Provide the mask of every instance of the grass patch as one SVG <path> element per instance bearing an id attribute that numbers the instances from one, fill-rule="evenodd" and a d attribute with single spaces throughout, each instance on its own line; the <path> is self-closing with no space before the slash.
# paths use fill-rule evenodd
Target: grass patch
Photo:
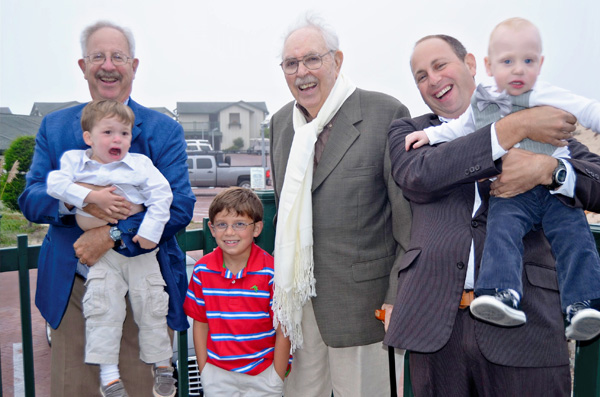
<path id="1" fill-rule="evenodd" d="M 0 247 L 15 247 L 17 244 L 17 236 L 23 234 L 28 234 L 28 245 L 36 245 L 40 244 L 47 231 L 47 225 L 41 225 L 28 222 L 20 212 L 3 209 L 0 213 L 2 216 L 0 219 Z"/>

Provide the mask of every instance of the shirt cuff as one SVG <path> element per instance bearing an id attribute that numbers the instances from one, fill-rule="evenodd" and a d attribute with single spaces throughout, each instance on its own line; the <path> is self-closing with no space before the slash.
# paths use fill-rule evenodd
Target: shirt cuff
<path id="1" fill-rule="evenodd" d="M 75 206 L 70 210 L 66 207 L 65 202 L 61 201 L 59 201 L 59 205 L 58 210 L 60 215 L 73 215 L 76 213 L 76 209 L 77 209 Z"/>
<path id="2" fill-rule="evenodd" d="M 576 174 L 575 170 L 574 170 L 572 165 L 566 160 L 568 159 L 561 158 L 565 166 L 567 173 L 565 182 L 561 186 L 555 190 L 550 191 L 551 194 L 560 194 L 569 198 L 573 198 L 575 194 Z"/>
<path id="3" fill-rule="evenodd" d="M 502 147 L 499 143 L 495 127 L 495 123 L 494 122 L 491 126 L 490 130 L 491 136 L 491 143 L 492 157 L 494 161 L 498 160 L 508 152 L 502 148 Z"/>

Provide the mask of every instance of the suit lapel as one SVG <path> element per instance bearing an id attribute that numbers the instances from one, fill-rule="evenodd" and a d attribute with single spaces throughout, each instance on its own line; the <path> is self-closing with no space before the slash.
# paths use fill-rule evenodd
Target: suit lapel
<path id="1" fill-rule="evenodd" d="M 360 99 L 358 88 L 346 101 L 339 110 L 338 115 L 335 121 L 328 140 L 313 178 L 312 191 L 318 188 L 320 185 L 336 167 L 349 149 L 360 135 L 360 131 L 353 125 L 362 120 L 362 115 L 360 107 Z"/>
<path id="2" fill-rule="evenodd" d="M 142 116 L 140 113 L 140 105 L 138 104 L 130 98 L 128 104 L 128 105 L 133 111 L 135 115 L 135 120 L 134 125 L 132 129 L 132 142 L 135 141 L 142 131 L 141 127 L 142 123 Z"/>
<path id="3" fill-rule="evenodd" d="M 73 133 L 73 148 L 80 149 L 84 149 L 88 147 L 83 138 L 83 133 L 81 125 L 81 117 L 83 106 L 82 107 L 72 122 L 71 130 Z"/>

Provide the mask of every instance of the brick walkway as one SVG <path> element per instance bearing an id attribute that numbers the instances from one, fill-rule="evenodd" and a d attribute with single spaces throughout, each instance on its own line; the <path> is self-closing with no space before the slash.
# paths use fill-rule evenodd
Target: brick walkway
<path id="1" fill-rule="evenodd" d="M 21 329 L 18 272 L 5 272 L 0 274 L 0 360 L 2 371 L 2 395 L 7 396 L 15 396 L 14 384 L 13 349 L 14 343 L 21 343 Z M 36 396 L 46 397 L 50 395 L 50 348 L 47 343 L 45 332 L 45 323 L 34 303 L 35 289 L 37 270 L 30 270 L 32 329 L 34 357 L 35 385 Z"/>

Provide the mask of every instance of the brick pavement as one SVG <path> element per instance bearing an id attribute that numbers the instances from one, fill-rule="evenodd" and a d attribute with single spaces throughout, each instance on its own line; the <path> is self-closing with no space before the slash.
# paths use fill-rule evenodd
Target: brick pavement
<path id="1" fill-rule="evenodd" d="M 14 396 L 13 344 L 21 342 L 21 328 L 18 272 L 5 272 L 0 274 L 0 328 L 0 357 L 2 369 L 2 392 L 3 396 Z M 30 270 L 30 277 L 32 330 L 34 357 L 35 387 L 36 396 L 46 397 L 50 395 L 50 348 L 47 344 L 45 330 L 45 323 L 34 303 L 35 289 L 37 270 Z"/>

